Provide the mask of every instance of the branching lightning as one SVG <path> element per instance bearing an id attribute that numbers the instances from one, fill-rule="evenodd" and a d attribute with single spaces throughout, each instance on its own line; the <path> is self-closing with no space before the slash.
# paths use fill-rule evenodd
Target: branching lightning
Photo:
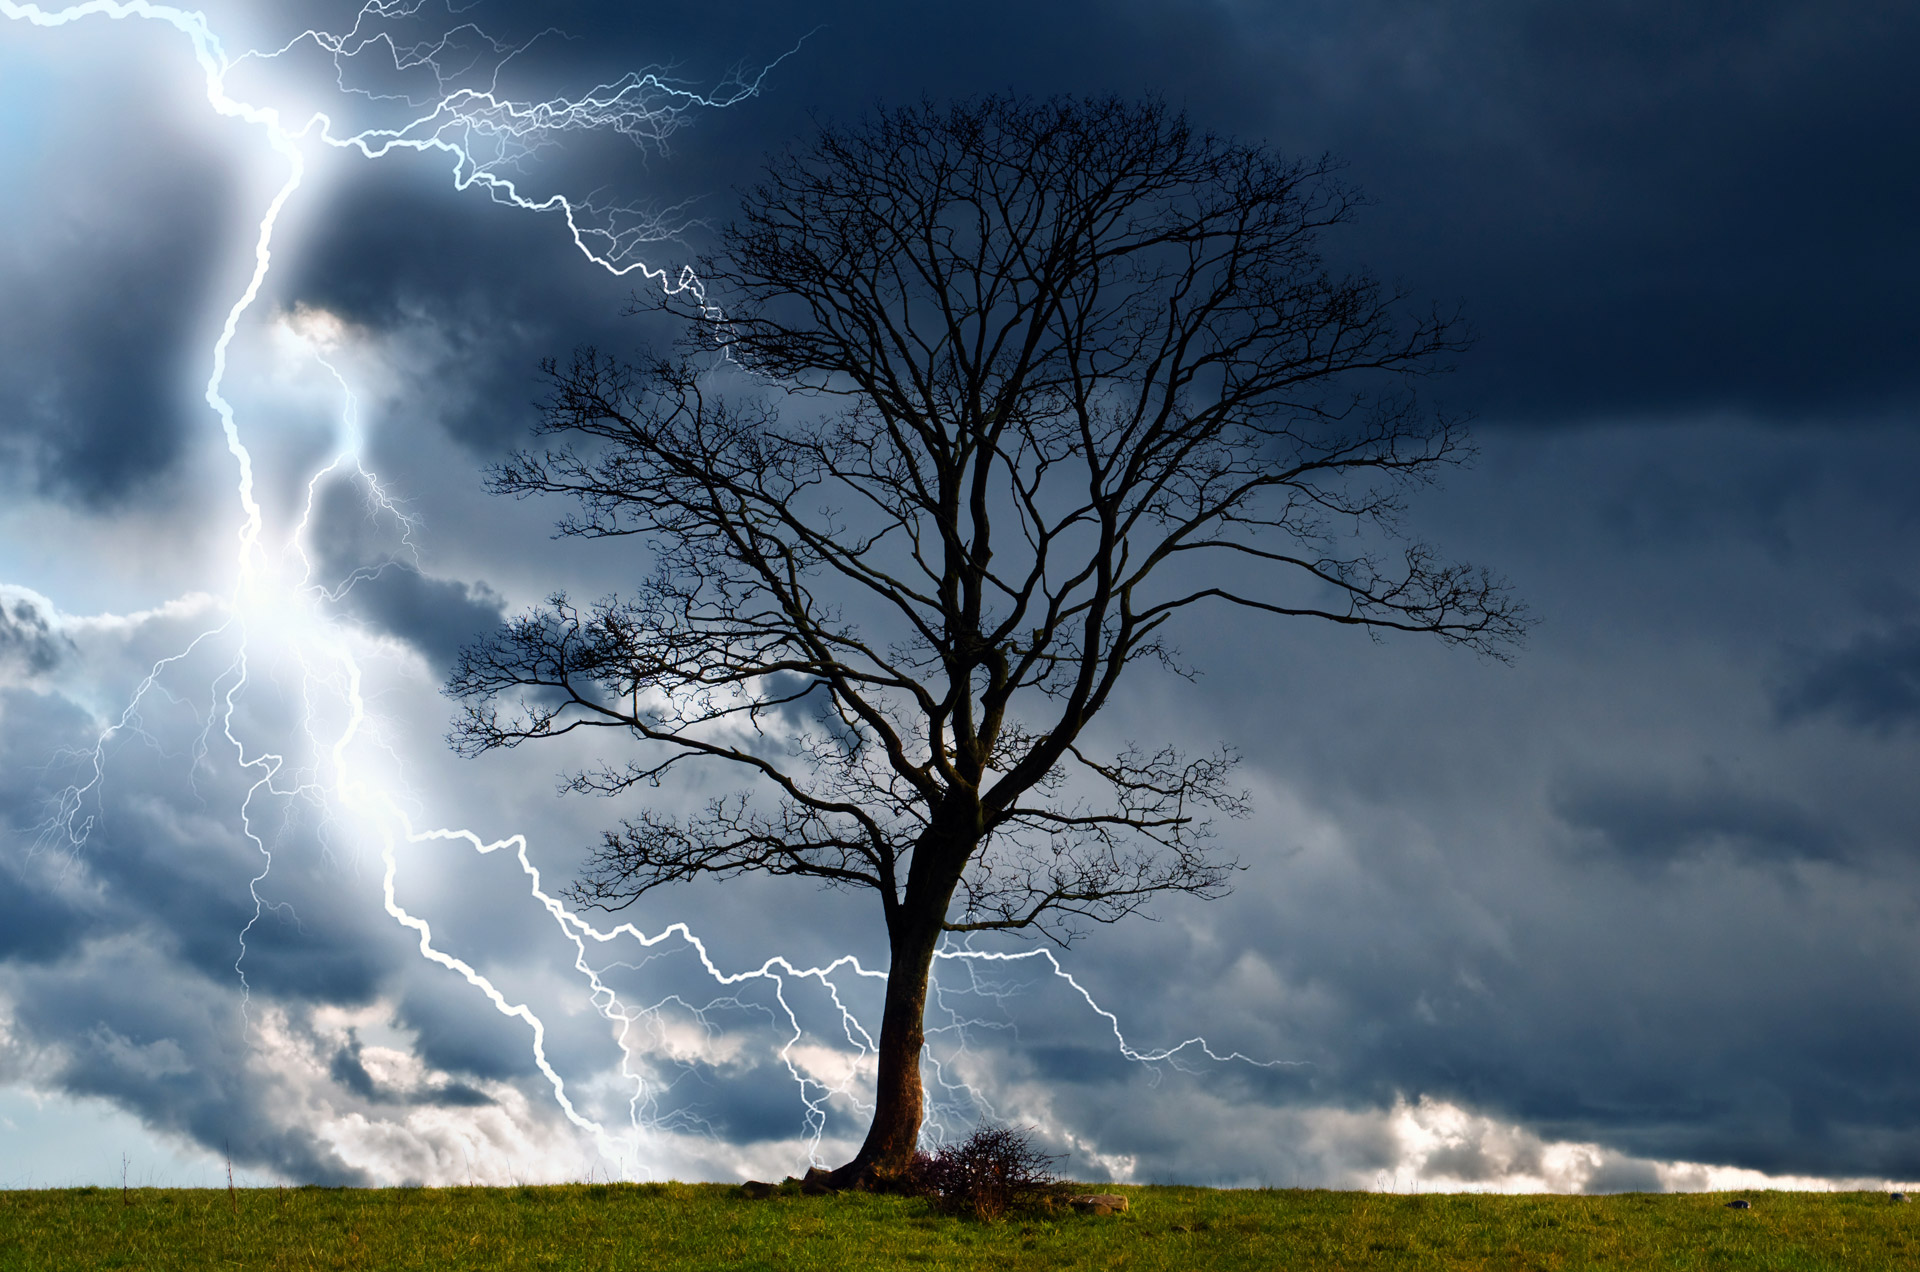
<path id="1" fill-rule="evenodd" d="M 236 470 L 238 580 L 209 625 L 177 652 L 155 662 L 85 758 L 86 778 L 64 792 L 40 842 L 78 852 L 95 828 L 110 743 L 141 728 L 141 706 L 168 675 L 203 648 L 233 643 L 233 654 L 214 680 L 195 760 L 222 740 L 247 778 L 237 822 L 262 863 L 247 885 L 254 913 L 239 934 L 235 970 L 247 1002 L 246 940 L 273 902 L 261 892 L 274 864 L 271 836 L 256 825 L 258 799 L 308 800 L 326 817 L 366 819 L 380 840 L 386 914 L 417 936 L 420 956 L 458 975 L 531 1033 L 533 1059 L 565 1117 L 619 1170 L 634 1174 L 642 1133 L 660 1128 L 658 1079 L 635 1065 L 662 1010 L 675 1005 L 702 1022 L 716 1006 L 745 1007 L 737 992 L 754 982 L 771 990 L 774 1026 L 785 1035 L 778 1054 L 799 1091 L 805 1135 L 817 1162 L 832 1103 L 861 1111 L 859 1077 L 877 1049 L 843 990 L 887 975 L 848 955 L 812 968 L 776 956 L 747 971 L 727 972 L 684 922 L 650 935 L 629 923 L 598 929 L 545 889 L 522 835 L 490 841 L 465 828 L 419 830 L 388 786 L 354 756 L 371 720 L 352 647 L 324 607 L 378 571 L 361 568 L 333 584 L 317 579 L 310 539 L 319 492 L 329 479 L 351 477 L 373 507 L 412 529 L 400 506 L 363 462 L 359 412 L 345 376 L 317 348 L 313 355 L 339 388 L 342 404 L 334 451 L 308 478 L 298 521 L 284 546 L 268 545 L 251 453 L 225 388 L 230 348 L 269 276 L 280 215 L 303 185 L 309 146 L 327 146 L 375 160 L 402 151 L 444 155 L 456 190 L 480 189 L 502 206 L 560 216 L 575 247 L 594 265 L 617 277 L 637 274 L 663 290 L 706 302 L 698 276 L 648 264 L 643 249 L 675 237 L 686 209 L 525 193 L 527 162 L 567 133 L 609 131 L 641 144 L 661 146 L 692 110 L 730 107 L 757 93 L 766 71 L 701 94 L 655 73 L 629 74 L 576 97 L 519 103 L 501 94 L 500 71 L 526 48 L 499 43 L 468 22 L 431 41 L 403 43 L 392 27 L 421 13 L 427 0 L 367 0 L 344 34 L 307 30 L 269 51 L 228 57 L 202 14 L 143 0 L 94 0 L 60 9 L 0 0 L 0 17 L 50 29 L 90 20 L 140 20 L 168 28 L 189 45 L 214 113 L 257 129 L 286 172 L 259 218 L 248 279 L 220 325 L 204 390 Z M 401 905 L 395 892 L 403 848 L 430 843 L 462 844 L 482 856 L 511 849 L 535 899 L 571 944 L 594 1007 L 614 1026 L 628 1098 L 628 1127 L 617 1133 L 581 1110 L 547 1052 L 547 1027 L 527 1003 L 513 1001 L 476 967 L 436 946 L 430 924 Z M 1123 1034 L 1119 1021 L 1046 949 L 1002 953 L 949 946 L 939 961 L 965 974 L 962 988 L 935 981 L 933 999 L 948 1019 L 928 1032 L 963 1053 L 972 1033 L 1011 1025 L 962 1013 L 957 996 L 999 1001 L 1014 991 L 993 975 L 1038 959 L 1109 1026 L 1121 1056 L 1154 1069 L 1205 1060 L 1273 1067 L 1283 1063 L 1218 1052 L 1199 1036 L 1163 1049 L 1137 1049 Z M 334 118 L 320 111 L 297 123 L 228 89 L 235 74 L 310 47 L 331 60 L 339 91 L 411 116 L 396 126 L 337 132 Z M 314 761 L 296 770 L 286 749 L 248 743 L 236 722 L 240 702 L 251 686 L 249 644 L 275 634 L 302 670 L 302 723 Z M 606 977 L 670 950 L 690 951 L 719 994 L 702 1005 L 671 995 L 643 1008 L 624 1003 Z M 806 1030 L 789 990 L 801 982 L 820 988 L 852 1059 L 835 1079 L 808 1068 L 796 1056 Z M 990 1102 L 928 1051 L 935 1087 L 948 1094 L 929 1113 L 929 1134 L 961 1121 L 966 1106 L 992 1114 Z M 383 73 L 430 75 L 435 91 L 421 98 L 356 86 L 356 68 L 371 58 Z M 345 720 L 329 733 L 318 698 Z"/>

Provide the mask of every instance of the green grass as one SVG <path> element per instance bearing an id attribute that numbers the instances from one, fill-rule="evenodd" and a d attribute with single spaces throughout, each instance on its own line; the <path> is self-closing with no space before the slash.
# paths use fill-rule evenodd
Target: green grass
<path id="1" fill-rule="evenodd" d="M 1133 1210 L 1108 1218 L 1068 1214 L 984 1224 L 935 1216 L 922 1201 L 862 1195 L 747 1200 L 725 1185 L 600 1185 L 508 1189 L 288 1190 L 138 1190 L 86 1189 L 0 1192 L 0 1269 L 544 1269 L 814 1269 L 849 1272 L 871 1269 L 1289 1269 L 1920 1269 L 1920 1205 L 1894 1205 L 1882 1194 L 1754 1193 L 1750 1211 L 1726 1210 L 1727 1194 L 1629 1195 L 1607 1197 L 1400 1195 L 1320 1191 L 1123 1187 Z"/>

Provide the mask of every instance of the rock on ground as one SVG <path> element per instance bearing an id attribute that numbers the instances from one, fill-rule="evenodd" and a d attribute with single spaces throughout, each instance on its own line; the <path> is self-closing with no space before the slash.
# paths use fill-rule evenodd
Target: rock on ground
<path id="1" fill-rule="evenodd" d="M 1128 1199 L 1123 1195 L 1107 1193 L 1098 1194 L 1079 1194 L 1071 1195 L 1066 1198 L 1067 1203 L 1077 1211 L 1098 1215 L 1107 1215 L 1127 1211 L 1129 1207 Z"/>

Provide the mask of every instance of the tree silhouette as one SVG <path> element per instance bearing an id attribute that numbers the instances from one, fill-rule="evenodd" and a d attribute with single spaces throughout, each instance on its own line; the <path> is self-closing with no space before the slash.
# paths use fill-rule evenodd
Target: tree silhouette
<path id="1" fill-rule="evenodd" d="M 877 1054 L 877 1113 L 860 1153 L 833 1175 L 839 1185 L 883 1185 L 909 1169 L 922 1119 L 923 1018 L 931 960 L 946 933 L 1036 929 L 1064 943 L 1088 922 L 1114 922 L 1165 891 L 1217 897 L 1236 865 L 1213 850 L 1208 814 L 1244 812 L 1228 751 L 1194 757 L 1155 743 L 1097 750 L 1086 729 L 1142 659 L 1187 673 L 1167 639 L 1171 620 L 1198 606 L 1430 634 L 1498 658 L 1524 632 L 1526 616 L 1497 578 L 1444 560 L 1400 527 L 1404 493 L 1467 454 L 1460 421 L 1416 408 L 1407 383 L 1463 346 L 1459 322 L 1439 312 L 1404 317 L 1402 299 L 1366 275 L 1330 275 L 1315 242 L 1357 206 L 1326 160 L 1300 161 L 1198 130 L 1157 101 L 990 98 L 880 110 L 770 161 L 692 289 L 660 303 L 686 324 L 677 354 L 616 361 L 589 349 L 544 368 L 552 386 L 539 429 L 554 442 L 493 469 L 494 491 L 572 497 L 562 535 L 644 537 L 653 569 L 629 594 L 582 607 L 559 594 L 460 657 L 448 691 L 465 701 L 453 742 L 469 754 L 598 726 L 643 740 L 642 759 L 575 773 L 573 790 L 616 794 L 698 760 L 732 767 L 743 784 L 684 820 L 645 810 L 606 834 L 574 894 L 613 909 L 664 883 L 749 872 L 790 875 L 876 892 L 892 953 Z"/>

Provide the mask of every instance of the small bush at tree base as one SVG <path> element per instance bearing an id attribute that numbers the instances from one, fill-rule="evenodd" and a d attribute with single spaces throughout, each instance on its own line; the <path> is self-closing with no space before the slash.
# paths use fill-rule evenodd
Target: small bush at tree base
<path id="1" fill-rule="evenodd" d="M 1035 1148 L 1028 1132 L 1017 1128 L 981 1126 L 964 1139 L 929 1152 L 916 1152 L 909 1180 L 912 1191 L 928 1198 L 945 1213 L 970 1215 L 981 1220 L 994 1220 L 1013 1210 L 1033 1208 L 1048 1203 L 1060 1186 L 1050 1167 L 1058 1159 Z"/>

